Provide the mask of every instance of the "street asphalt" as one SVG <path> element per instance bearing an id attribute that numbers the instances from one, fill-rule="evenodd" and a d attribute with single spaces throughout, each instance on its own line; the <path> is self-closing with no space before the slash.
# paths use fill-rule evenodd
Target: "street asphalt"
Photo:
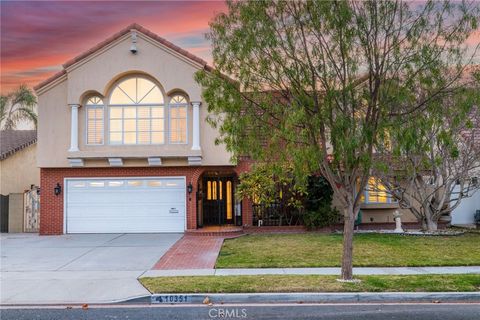
<path id="1" fill-rule="evenodd" d="M 70 309 L 66 307 L 57 308 L 27 309 L 0 309 L 0 319 L 5 320 L 55 320 L 59 319 L 66 320 L 100 320 L 104 319 L 127 320 L 150 320 L 159 319 L 178 320 L 245 319 L 265 320 L 270 319 L 286 319 L 293 320 L 297 319 L 362 320 L 436 320 L 440 319 L 445 320 L 478 320 L 480 313 L 480 304 L 353 304 L 331 305 L 296 305 L 224 305 L 202 306 L 140 306 L 136 307 L 128 306 L 107 306 L 84 309 L 77 307 Z"/>

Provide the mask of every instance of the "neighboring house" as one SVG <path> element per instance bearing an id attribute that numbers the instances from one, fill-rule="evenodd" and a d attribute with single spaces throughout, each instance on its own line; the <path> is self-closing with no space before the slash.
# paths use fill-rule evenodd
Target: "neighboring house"
<path id="1" fill-rule="evenodd" d="M 37 132 L 34 130 L 9 130 L 5 131 L 0 131 L 0 192 L 3 204 L 1 207 L 2 212 L 1 215 L 4 227 L 2 232 L 20 232 L 24 231 L 24 191 L 31 189 L 31 185 L 38 186 L 40 183 L 40 170 L 37 166 L 36 161 L 37 143 Z"/>
<path id="2" fill-rule="evenodd" d="M 471 226 L 475 224 L 475 219 L 474 217 L 477 210 L 480 210 L 480 163 L 478 163 L 477 169 L 471 178 L 475 180 L 475 186 L 477 189 L 472 192 L 470 197 L 462 199 L 458 207 L 455 208 L 452 213 L 452 219 L 451 224 L 458 226 Z M 472 117 L 472 129 L 468 130 L 463 133 L 467 138 L 472 140 L 474 145 L 475 150 L 480 150 L 480 119 L 477 117 Z M 453 195 L 453 197 L 457 197 L 459 195 Z"/>
<path id="3" fill-rule="evenodd" d="M 211 69 L 206 62 L 134 23 L 93 48 L 64 64 L 62 71 L 35 87 L 38 96 L 39 116 L 37 161 L 41 176 L 41 191 L 40 234 L 80 233 L 163 232 L 182 232 L 210 225 L 223 225 L 250 226 L 253 222 L 251 202 L 235 198 L 235 188 L 240 173 L 249 170 L 249 162 L 243 159 L 236 165 L 230 162 L 230 155 L 223 145 L 215 145 L 215 138 L 220 134 L 205 121 L 208 114 L 207 107 L 201 96 L 202 89 L 193 78 L 196 71 Z M 369 222 L 393 222 L 392 212 L 399 206 L 389 200 L 384 191 L 366 194 L 364 221 Z"/>
<path id="4" fill-rule="evenodd" d="M 477 190 L 471 197 L 466 198 L 462 199 L 462 200 L 458 207 L 453 210 L 452 215 L 452 219 L 451 224 L 458 226 L 472 226 L 476 223 L 474 217 L 477 210 L 480 210 L 480 191 Z"/>

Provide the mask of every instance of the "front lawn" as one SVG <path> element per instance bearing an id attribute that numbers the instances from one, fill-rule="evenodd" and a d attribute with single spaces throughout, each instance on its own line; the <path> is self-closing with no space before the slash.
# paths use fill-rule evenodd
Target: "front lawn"
<path id="1" fill-rule="evenodd" d="M 141 283 L 152 293 L 243 293 L 266 292 L 419 292 L 476 291 L 480 290 L 480 275 L 472 274 L 462 275 L 426 275 L 404 276 L 360 276 L 356 278 L 363 280 L 359 283 L 343 283 L 336 281 L 337 276 L 299 275 L 227 276 L 164 277 L 148 278 L 140 278 Z"/>
<path id="2" fill-rule="evenodd" d="M 309 233 L 305 234 L 285 234 L 249 235 L 233 239 L 225 240 L 216 264 L 216 268 L 265 268 L 288 267 L 337 267 L 341 265 L 342 235 L 338 234 L 328 234 Z M 463 266 L 480 265 L 480 234 L 468 233 L 464 235 L 447 237 L 443 236 L 434 236 L 430 237 L 372 234 L 357 234 L 354 238 L 354 266 Z"/>

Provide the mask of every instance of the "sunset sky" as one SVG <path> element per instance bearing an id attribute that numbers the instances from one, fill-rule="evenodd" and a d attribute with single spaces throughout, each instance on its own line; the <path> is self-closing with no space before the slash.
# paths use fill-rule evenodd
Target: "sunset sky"
<path id="1" fill-rule="evenodd" d="M 76 1 L 5 1 L 1 0 L 1 94 L 5 93 L 23 83 L 32 86 L 47 78 L 61 69 L 62 64 L 134 22 L 139 24 L 207 61 L 211 62 L 210 46 L 204 35 L 208 30 L 208 23 L 216 13 L 226 10 L 223 1 L 200 2 L 172 1 L 143 2 L 139 1 L 104 1 L 98 2 Z"/>
<path id="2" fill-rule="evenodd" d="M 172 42 L 211 63 L 210 46 L 204 35 L 208 30 L 208 23 L 216 14 L 226 9 L 224 1 L 113 1 L 1 1 L 1 94 L 6 93 L 22 84 L 33 86 L 60 70 L 63 63 L 83 52 L 132 23 L 136 22 Z M 472 47 L 480 42 L 480 32 L 476 32 L 468 41 Z"/>

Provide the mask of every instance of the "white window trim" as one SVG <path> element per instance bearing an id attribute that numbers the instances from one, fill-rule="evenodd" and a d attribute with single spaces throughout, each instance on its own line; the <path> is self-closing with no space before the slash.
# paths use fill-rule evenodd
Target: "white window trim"
<path id="1" fill-rule="evenodd" d="M 98 146 L 105 145 L 105 126 L 106 122 L 105 113 L 105 104 L 101 105 L 85 105 L 85 145 L 92 146 Z M 88 127 L 89 123 L 88 110 L 90 108 L 101 108 L 103 113 L 102 135 L 102 143 L 89 143 L 88 140 Z"/>
<path id="2" fill-rule="evenodd" d="M 188 103 L 172 104 L 168 103 L 168 143 L 174 145 L 188 145 L 189 141 L 189 115 L 188 117 L 189 109 L 189 103 L 187 102 Z M 186 123 L 186 137 L 185 142 L 173 142 L 171 138 L 172 134 L 171 127 L 171 114 L 170 109 L 173 107 L 185 107 L 186 111 L 186 115 L 185 119 Z"/>

